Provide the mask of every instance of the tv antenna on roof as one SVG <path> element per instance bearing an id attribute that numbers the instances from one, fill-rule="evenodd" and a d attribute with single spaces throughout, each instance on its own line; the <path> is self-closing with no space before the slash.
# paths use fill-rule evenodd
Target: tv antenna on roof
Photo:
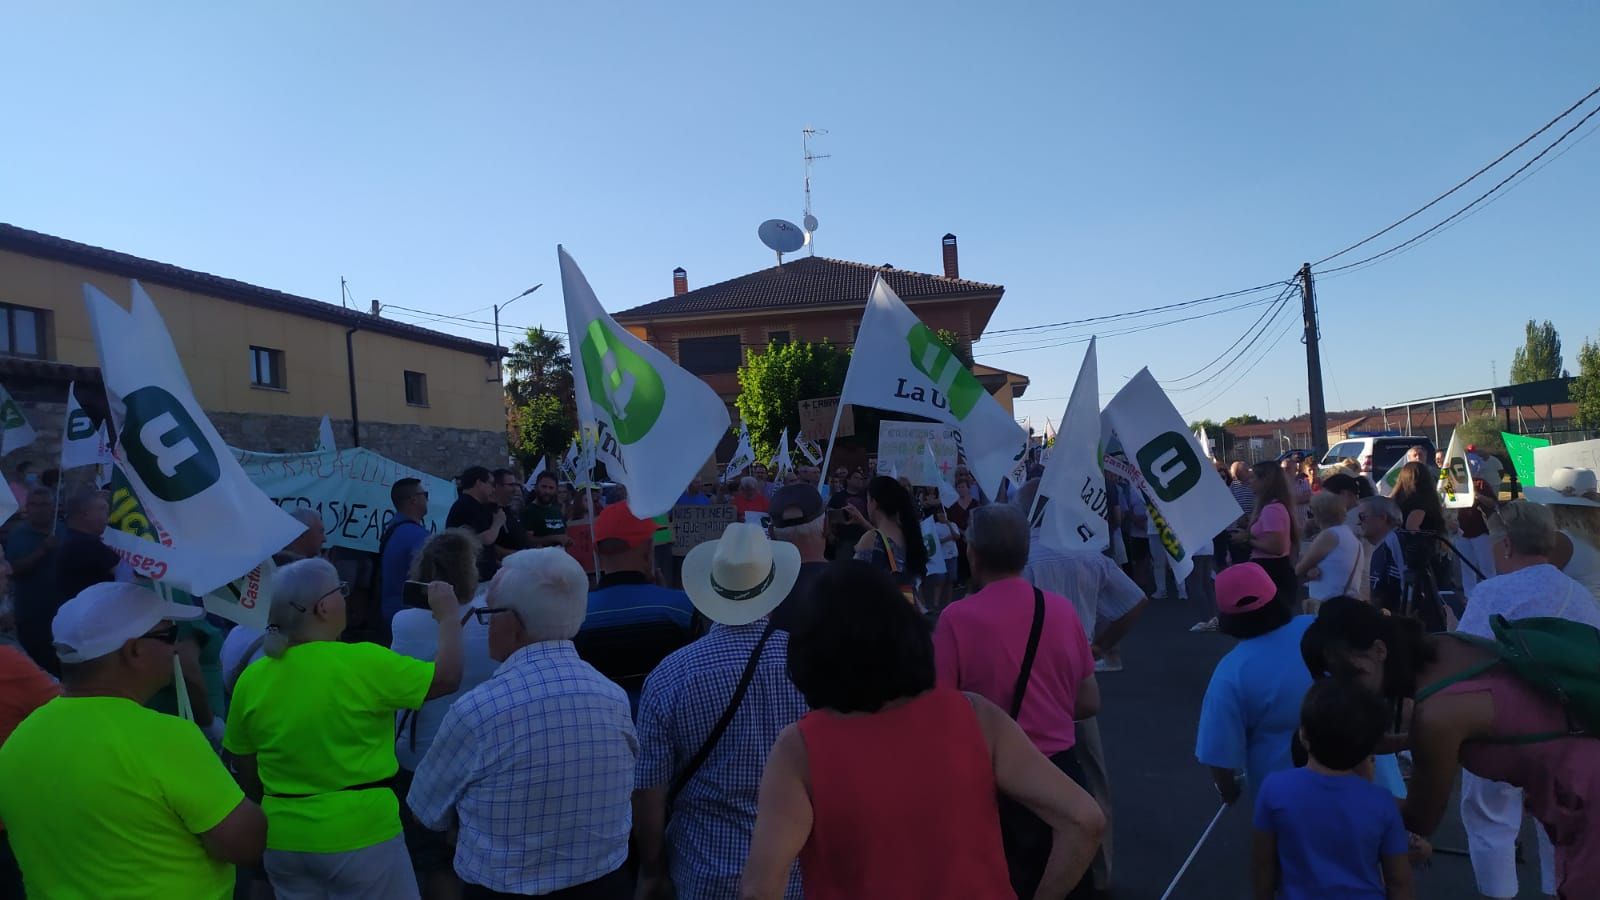
<path id="1" fill-rule="evenodd" d="M 758 228 L 758 235 L 763 243 L 777 254 L 778 263 L 781 267 L 783 254 L 795 252 L 807 243 L 807 234 L 793 223 L 780 219 L 771 219 L 762 223 Z"/>
<path id="2" fill-rule="evenodd" d="M 812 237 L 818 226 L 817 218 L 812 214 L 811 199 L 811 177 L 812 163 L 818 159 L 830 158 L 831 154 L 813 154 L 808 144 L 813 136 L 829 134 L 828 130 L 815 128 L 808 125 L 802 129 L 802 136 L 804 171 L 804 205 L 802 223 L 805 234 L 805 244 L 810 248 L 810 255 L 814 256 L 814 247 Z"/>

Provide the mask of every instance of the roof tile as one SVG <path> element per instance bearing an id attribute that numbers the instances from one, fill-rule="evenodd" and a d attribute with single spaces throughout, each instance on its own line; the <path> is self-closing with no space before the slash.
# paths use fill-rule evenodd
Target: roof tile
<path id="1" fill-rule="evenodd" d="M 619 321 L 716 313 L 741 312 L 866 302 L 875 276 L 881 273 L 898 296 L 907 301 L 1004 292 L 1003 286 L 822 257 L 805 257 L 614 314 Z"/>

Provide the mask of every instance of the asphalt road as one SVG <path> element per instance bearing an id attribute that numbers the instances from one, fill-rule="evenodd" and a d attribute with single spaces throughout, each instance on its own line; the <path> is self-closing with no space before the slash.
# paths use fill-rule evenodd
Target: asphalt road
<path id="1" fill-rule="evenodd" d="M 1113 786 L 1115 843 L 1113 895 L 1118 900 L 1155 900 L 1160 897 L 1220 805 L 1207 771 L 1194 760 L 1193 747 L 1200 706 L 1214 664 L 1234 643 L 1224 635 L 1188 633 L 1199 612 L 1173 601 L 1153 602 L 1122 646 L 1125 671 L 1100 675 L 1103 703 L 1101 725 Z M 1244 799 L 1228 810 L 1172 895 L 1173 900 L 1246 900 L 1250 897 L 1249 866 L 1251 831 L 1248 804 Z M 1418 876 L 1418 897 L 1424 900 L 1468 900 L 1478 897 L 1468 859 L 1440 853 Z M 1436 846 L 1463 849 L 1467 846 L 1455 804 L 1433 841 Z M 1528 861 L 1521 868 L 1522 898 L 1540 898 L 1531 840 L 1525 831 Z"/>

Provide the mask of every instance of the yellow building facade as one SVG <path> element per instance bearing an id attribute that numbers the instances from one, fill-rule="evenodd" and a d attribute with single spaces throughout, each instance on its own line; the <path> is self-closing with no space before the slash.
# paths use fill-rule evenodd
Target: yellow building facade
<path id="1" fill-rule="evenodd" d="M 288 453 L 311 448 L 322 416 L 331 417 L 340 446 L 359 445 L 446 478 L 468 464 L 500 465 L 506 461 L 504 393 L 497 377 L 501 348 L 330 304 L 0 224 L 0 377 L 43 438 L 52 428 L 51 407 L 65 397 L 66 382 L 80 381 L 79 397 L 92 416 L 104 413 L 104 397 L 98 386 L 98 355 L 83 298 L 83 283 L 91 284 L 126 306 L 132 278 L 139 280 L 163 316 L 194 392 L 226 440 L 242 449 Z"/>

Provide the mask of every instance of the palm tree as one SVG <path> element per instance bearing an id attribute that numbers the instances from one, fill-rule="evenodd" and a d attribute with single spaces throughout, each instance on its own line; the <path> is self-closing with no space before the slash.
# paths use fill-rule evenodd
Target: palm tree
<path id="1" fill-rule="evenodd" d="M 561 399 L 564 404 L 570 403 L 573 391 L 571 361 L 566 349 L 564 338 L 558 333 L 547 332 L 541 327 L 528 328 L 524 337 L 512 346 L 503 361 L 503 368 L 508 375 L 506 389 L 514 406 L 523 406 L 536 396 L 553 395 Z"/>

